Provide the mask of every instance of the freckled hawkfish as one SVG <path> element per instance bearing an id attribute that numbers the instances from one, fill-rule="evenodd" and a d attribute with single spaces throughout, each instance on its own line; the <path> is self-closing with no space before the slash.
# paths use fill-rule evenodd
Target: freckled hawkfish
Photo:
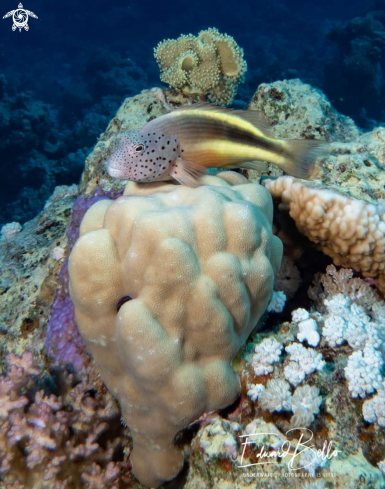
<path id="1" fill-rule="evenodd" d="M 315 159 L 323 154 L 326 146 L 323 141 L 313 140 L 286 140 L 273 138 L 269 130 L 269 125 L 262 112 L 225 109 L 206 103 L 183 107 L 149 122 L 140 129 L 122 133 L 107 162 L 107 171 L 111 177 L 139 182 L 153 182 L 172 179 L 189 186 L 199 186 L 199 178 L 210 168 L 226 168 L 261 169 L 260 161 L 266 161 L 275 164 L 290 175 L 306 179 L 310 178 L 315 165 Z"/>

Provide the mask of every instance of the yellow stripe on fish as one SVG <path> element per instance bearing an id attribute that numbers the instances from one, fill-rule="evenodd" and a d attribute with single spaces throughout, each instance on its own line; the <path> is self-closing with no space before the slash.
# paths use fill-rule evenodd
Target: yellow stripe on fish
<path id="1" fill-rule="evenodd" d="M 194 186 L 198 185 L 200 176 L 206 172 L 207 168 L 259 168 L 260 164 L 254 160 L 266 161 L 277 165 L 288 174 L 301 178 L 309 178 L 313 170 L 316 158 L 325 152 L 326 145 L 322 141 L 310 140 L 283 140 L 272 137 L 269 131 L 269 126 L 263 114 L 257 111 L 243 111 L 220 108 L 209 104 L 196 104 L 191 106 L 183 107 L 151 121 L 138 130 L 123 133 L 107 163 L 107 170 L 112 177 L 143 182 L 174 179 L 183 184 Z"/>

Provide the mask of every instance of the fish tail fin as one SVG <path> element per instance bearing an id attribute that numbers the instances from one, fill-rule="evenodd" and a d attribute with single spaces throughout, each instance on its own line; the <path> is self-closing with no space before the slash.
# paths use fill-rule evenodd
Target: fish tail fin
<path id="1" fill-rule="evenodd" d="M 329 145 L 326 142 L 318 140 L 285 140 L 285 150 L 282 155 L 286 161 L 279 167 L 290 175 L 299 178 L 306 179 L 310 179 L 314 169 L 317 159 L 323 157 L 327 154 Z"/>

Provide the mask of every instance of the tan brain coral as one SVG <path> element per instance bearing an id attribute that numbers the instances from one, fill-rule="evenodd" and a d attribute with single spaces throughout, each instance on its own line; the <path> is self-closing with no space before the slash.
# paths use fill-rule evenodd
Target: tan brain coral
<path id="1" fill-rule="evenodd" d="M 375 278 L 380 291 L 385 294 L 385 204 L 379 203 L 370 203 L 340 194 L 335 191 L 322 188 L 322 184 L 314 182 L 304 182 L 288 176 L 284 176 L 274 180 L 269 180 L 264 183 L 274 198 L 281 200 L 281 208 L 286 207 L 300 232 L 306 236 L 313 242 L 326 254 L 332 257 L 334 264 L 347 266 L 361 272 L 364 276 Z"/>
<path id="2" fill-rule="evenodd" d="M 143 185 L 129 182 L 122 197 L 115 201 L 103 200 L 93 205 L 86 214 L 81 225 L 81 235 L 72 252 L 69 262 L 71 294 L 75 306 L 77 323 L 90 351 L 99 365 L 102 377 L 109 389 L 120 401 L 123 417 L 131 430 L 134 446 L 131 458 L 134 473 L 143 484 L 153 487 L 176 476 L 183 464 L 183 457 L 173 443 L 176 433 L 206 412 L 227 406 L 234 401 L 239 391 L 239 381 L 231 367 L 231 362 L 265 310 L 272 295 L 274 276 L 279 268 L 282 255 L 282 243 L 272 233 L 272 202 L 268 191 L 257 184 L 251 184 L 240 175 L 227 171 L 220 177 L 204 176 L 206 185 L 195 189 L 164 183 Z"/>
<path id="3" fill-rule="evenodd" d="M 153 51 L 161 71 L 161 80 L 174 88 L 178 89 L 187 94 L 209 95 L 211 101 L 224 105 L 231 103 L 236 93 L 238 85 L 242 81 L 247 68 L 246 62 L 243 58 L 243 51 L 231 36 L 219 33 L 217 29 L 211 28 L 199 33 L 197 37 L 190 34 L 181 36 L 175 40 L 163 40 Z"/>

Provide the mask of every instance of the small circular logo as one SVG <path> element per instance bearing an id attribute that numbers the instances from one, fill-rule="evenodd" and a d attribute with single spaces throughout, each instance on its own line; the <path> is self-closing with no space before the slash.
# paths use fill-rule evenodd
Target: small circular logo
<path id="1" fill-rule="evenodd" d="M 28 16 L 27 12 L 23 9 L 18 9 L 14 11 L 13 17 L 13 21 L 14 23 L 11 30 L 15 30 L 17 28 L 21 29 L 22 28 L 26 28 L 27 31 L 28 29 L 28 24 L 27 26 L 28 20 Z"/>

